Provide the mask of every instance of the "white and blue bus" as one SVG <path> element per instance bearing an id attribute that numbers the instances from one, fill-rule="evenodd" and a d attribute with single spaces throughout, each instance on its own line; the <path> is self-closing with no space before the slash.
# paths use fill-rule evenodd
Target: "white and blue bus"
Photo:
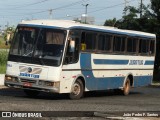
<path id="1" fill-rule="evenodd" d="M 5 85 L 11 87 L 23 89 L 26 94 L 30 96 L 34 96 L 38 95 L 40 91 L 59 93 L 69 93 L 70 99 L 78 99 L 82 97 L 86 91 L 93 91 L 113 89 L 119 89 L 123 95 L 128 95 L 131 87 L 137 87 L 150 85 L 152 83 L 152 79 L 154 66 L 154 61 L 156 49 L 156 36 L 153 34 L 128 30 L 123 30 L 112 27 L 97 26 L 78 23 L 79 22 L 60 20 L 32 20 L 30 21 L 23 21 L 19 23 L 15 32 L 12 42 L 9 54 L 5 79 Z"/>

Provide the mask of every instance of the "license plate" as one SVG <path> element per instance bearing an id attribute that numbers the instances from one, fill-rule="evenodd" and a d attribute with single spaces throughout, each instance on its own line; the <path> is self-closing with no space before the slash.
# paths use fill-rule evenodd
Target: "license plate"
<path id="1" fill-rule="evenodd" d="M 33 85 L 30 83 L 24 83 L 23 86 L 27 87 L 31 87 Z"/>

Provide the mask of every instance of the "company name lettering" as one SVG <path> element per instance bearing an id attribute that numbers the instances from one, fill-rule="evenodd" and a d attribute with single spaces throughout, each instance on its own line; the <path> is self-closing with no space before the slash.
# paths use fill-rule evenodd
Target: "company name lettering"
<path id="1" fill-rule="evenodd" d="M 32 74 L 24 73 L 20 73 L 19 77 L 20 76 L 25 77 L 35 78 L 39 78 L 39 75 Z"/>
<path id="2" fill-rule="evenodd" d="M 144 63 L 144 61 L 142 60 L 130 60 L 129 65 L 143 65 Z"/>

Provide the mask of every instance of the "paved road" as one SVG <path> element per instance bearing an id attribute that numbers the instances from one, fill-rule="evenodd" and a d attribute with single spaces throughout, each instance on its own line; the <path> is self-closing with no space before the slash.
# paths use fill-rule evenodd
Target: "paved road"
<path id="1" fill-rule="evenodd" d="M 79 100 L 70 100 L 67 95 L 68 94 L 60 94 L 62 95 L 57 94 L 45 93 L 41 93 L 38 97 L 34 98 L 30 98 L 25 95 L 22 90 L 16 89 L 18 90 L 5 88 L 6 89 L 0 89 L 0 111 L 96 111 L 104 113 L 114 113 L 115 115 L 122 111 L 125 112 L 132 111 L 130 112 L 136 111 L 134 112 L 145 111 L 160 111 L 160 86 L 150 86 L 148 87 L 138 88 L 132 89 L 130 95 L 128 96 L 122 96 L 117 94 L 112 91 L 98 92 L 92 92 L 86 93 L 84 98 Z"/>

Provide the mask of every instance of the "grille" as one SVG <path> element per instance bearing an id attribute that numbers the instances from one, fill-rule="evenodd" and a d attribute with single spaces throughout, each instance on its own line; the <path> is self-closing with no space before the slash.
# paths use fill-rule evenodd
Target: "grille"
<path id="1" fill-rule="evenodd" d="M 36 80 L 31 80 L 21 79 L 22 84 L 23 83 L 27 83 L 25 82 L 29 83 L 36 84 Z"/>

